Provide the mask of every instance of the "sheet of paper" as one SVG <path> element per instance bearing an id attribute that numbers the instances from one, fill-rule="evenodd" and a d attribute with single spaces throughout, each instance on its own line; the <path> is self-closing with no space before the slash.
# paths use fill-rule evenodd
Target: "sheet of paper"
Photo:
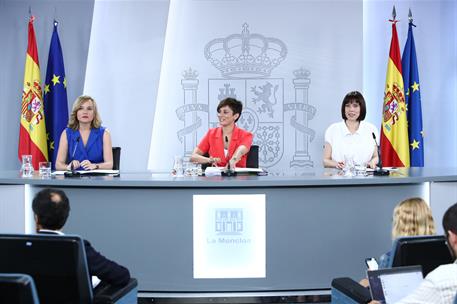
<path id="1" fill-rule="evenodd" d="M 89 174 L 87 175 L 94 174 L 98 174 L 115 175 L 119 174 L 119 170 L 111 170 L 99 169 L 97 170 L 78 170 L 74 171 L 82 175 Z M 57 171 L 52 172 L 52 175 L 64 175 L 65 172 L 69 172 L 67 171 L 59 171 L 55 170 Z"/>

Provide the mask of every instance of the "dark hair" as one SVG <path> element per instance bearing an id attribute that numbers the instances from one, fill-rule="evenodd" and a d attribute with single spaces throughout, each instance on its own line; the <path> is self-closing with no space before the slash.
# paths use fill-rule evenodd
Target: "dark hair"
<path id="1" fill-rule="evenodd" d="M 43 229 L 56 230 L 60 230 L 65 224 L 70 212 L 70 207 L 68 198 L 64 192 L 56 189 L 47 188 L 37 193 L 33 200 L 32 207 L 33 211 L 36 215 L 38 224 L 40 224 Z"/>
<path id="2" fill-rule="evenodd" d="M 227 106 L 233 111 L 233 115 L 238 114 L 239 114 L 239 117 L 234 121 L 237 122 L 241 115 L 242 110 L 243 106 L 242 102 L 234 98 L 226 98 L 222 100 L 217 107 L 217 113 L 223 107 Z"/>
<path id="3" fill-rule="evenodd" d="M 357 103 L 360 107 L 360 114 L 358 118 L 357 119 L 358 121 L 362 121 L 365 119 L 366 115 L 366 104 L 363 96 L 360 92 L 356 91 L 352 91 L 352 92 L 347 93 L 343 100 L 341 108 L 342 119 L 347 120 L 347 118 L 345 112 L 345 108 L 347 104 L 352 103 Z"/>
<path id="4" fill-rule="evenodd" d="M 445 234 L 448 235 L 448 231 L 452 231 L 453 233 L 457 234 L 457 203 L 447 209 L 447 210 L 443 216 L 442 223 Z"/>

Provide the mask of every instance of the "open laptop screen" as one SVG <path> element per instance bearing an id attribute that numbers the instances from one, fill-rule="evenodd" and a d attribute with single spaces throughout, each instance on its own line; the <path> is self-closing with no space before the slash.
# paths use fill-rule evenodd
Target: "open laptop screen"
<path id="1" fill-rule="evenodd" d="M 421 283 L 423 279 L 422 269 L 421 266 L 409 266 L 405 267 L 397 267 L 386 269 L 367 271 L 367 276 L 369 281 L 371 294 L 373 300 L 376 300 L 382 303 L 395 303 L 414 291 Z"/>

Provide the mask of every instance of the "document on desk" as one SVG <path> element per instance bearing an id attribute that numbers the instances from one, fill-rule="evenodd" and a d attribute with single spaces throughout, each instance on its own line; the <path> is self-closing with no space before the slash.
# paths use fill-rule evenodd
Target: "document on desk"
<path id="1" fill-rule="evenodd" d="M 383 167 L 381 168 L 390 172 L 395 172 L 400 170 L 396 167 Z M 377 169 L 370 168 L 367 168 L 366 171 L 369 172 L 373 172 Z"/>
<path id="2" fill-rule="evenodd" d="M 264 172 L 263 169 L 259 168 L 238 168 L 238 167 L 233 170 L 238 174 L 256 174 Z M 205 176 L 220 176 L 225 169 L 225 167 L 207 167 L 205 171 Z"/>
<path id="3" fill-rule="evenodd" d="M 263 172 L 263 169 L 259 168 L 235 168 L 235 172 L 240 173 L 258 173 Z"/>
<path id="4" fill-rule="evenodd" d="M 76 175 L 87 176 L 100 176 L 98 175 L 116 176 L 120 174 L 119 171 L 120 170 L 112 170 L 98 169 L 96 170 L 76 170 Z M 69 171 L 55 171 L 51 173 L 53 174 L 51 175 L 63 175 L 67 172 L 71 172 Z"/>

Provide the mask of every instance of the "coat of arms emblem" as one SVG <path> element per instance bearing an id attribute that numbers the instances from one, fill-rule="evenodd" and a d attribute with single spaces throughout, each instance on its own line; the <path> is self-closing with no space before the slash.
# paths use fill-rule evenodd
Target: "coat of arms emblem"
<path id="1" fill-rule="evenodd" d="M 208 78 L 208 104 L 197 102 L 198 78 L 198 73 L 191 68 L 183 72 L 182 86 L 184 91 L 184 105 L 177 109 L 177 117 L 184 122 L 184 128 L 178 131 L 178 136 L 184 145 L 184 154 L 189 155 L 198 142 L 197 129 L 203 125 L 203 115 L 207 115 L 206 120 L 210 128 L 216 127 L 218 123 L 216 107 L 221 99 L 232 97 L 242 101 L 244 106 L 238 126 L 254 134 L 254 144 L 259 145 L 259 161 L 261 167 L 272 168 L 282 160 L 285 150 L 285 116 L 290 117 L 290 126 L 295 130 L 295 137 L 288 136 L 289 140 L 295 140 L 295 151 L 287 166 L 313 167 L 314 164 L 308 152 L 308 143 L 314 139 L 314 131 L 308 127 L 308 121 L 312 119 L 316 111 L 314 107 L 308 104 L 309 71 L 302 68 L 294 71 L 294 77 L 295 101 L 286 103 L 284 99 L 284 78 L 271 77 L 272 71 L 286 59 L 288 51 L 285 43 L 277 38 L 269 37 L 256 33 L 250 33 L 248 23 L 242 25 L 242 32 L 211 40 L 204 46 L 204 56 L 220 73 L 221 78 Z"/>

